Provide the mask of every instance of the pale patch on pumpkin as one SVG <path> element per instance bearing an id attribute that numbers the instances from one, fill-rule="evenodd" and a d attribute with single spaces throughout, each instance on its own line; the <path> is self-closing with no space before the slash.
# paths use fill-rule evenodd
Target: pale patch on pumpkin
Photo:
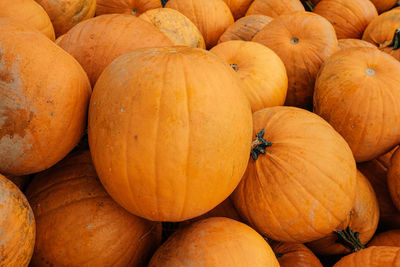
<path id="1" fill-rule="evenodd" d="M 0 165 L 4 169 L 8 169 L 13 168 L 20 165 L 25 159 L 28 154 L 27 151 L 31 149 L 32 145 L 29 141 L 28 143 L 27 140 L 31 139 L 31 135 L 28 133 L 23 137 L 16 134 L 12 137 L 7 135 L 3 136 L 0 140 Z"/>

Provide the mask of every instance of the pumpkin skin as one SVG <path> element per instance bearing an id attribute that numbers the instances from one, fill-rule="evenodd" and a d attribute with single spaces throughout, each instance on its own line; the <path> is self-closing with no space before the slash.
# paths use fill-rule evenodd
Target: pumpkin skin
<path id="1" fill-rule="evenodd" d="M 221 43 L 211 49 L 210 51 L 223 59 L 232 66 L 243 83 L 243 88 L 248 98 L 253 112 L 269 107 L 283 105 L 285 101 L 287 91 L 288 81 L 285 67 L 281 59 L 270 49 L 258 43 L 235 40 Z"/>
<path id="2" fill-rule="evenodd" d="M 113 13 L 134 15 L 137 16 L 149 10 L 163 7 L 160 0 L 96 0 L 96 14 L 97 16 L 105 14 L 113 14 Z"/>
<path id="3" fill-rule="evenodd" d="M 0 100 L 0 172 L 5 174 L 18 175 L 24 175 L 41 171 L 50 167 L 67 155 L 75 146 L 83 134 L 86 124 L 87 111 L 91 90 L 87 75 L 75 59 L 69 55 L 49 39 L 39 32 L 33 32 L 6 19 L 0 19 L 0 88 L 2 92 Z"/>
<path id="4" fill-rule="evenodd" d="M 255 230 L 244 224 L 227 218 L 214 217 L 197 222 L 186 228 L 177 231 L 155 252 L 148 266 L 153 267 L 192 266 L 190 267 L 211 266 L 229 267 L 233 266 L 240 267 L 250 266 L 259 267 L 269 266 L 274 267 L 279 267 L 279 264 L 272 250 L 266 241 Z"/>
<path id="5" fill-rule="evenodd" d="M 329 21 L 330 21 L 335 29 L 338 39 L 351 38 L 361 38 L 365 29 L 372 20 L 378 16 L 375 6 L 368 0 L 354 0 L 350 1 L 344 0 L 321 0 L 315 7 L 313 11 L 314 12 L 324 17 Z"/>
<path id="6" fill-rule="evenodd" d="M 64 34 L 74 26 L 80 22 L 93 17 L 95 13 L 96 5 L 96 0 L 38 0 L 34 0 L 37 2 L 43 7 L 49 16 L 52 22 L 57 37 Z"/>
<path id="7" fill-rule="evenodd" d="M 348 255 L 344 257 L 338 262 L 333 267 L 353 267 L 378 266 L 382 267 L 391 266 L 398 266 L 399 262 L 400 252 L 400 247 L 378 246 L 373 246 Z"/>
<path id="8" fill-rule="evenodd" d="M 35 241 L 35 219 L 31 208 L 26 198 L 16 185 L 0 174 L 0 219 L 0 236 L 1 240 L 0 245 L 0 266 L 28 266 L 33 252 Z"/>
<path id="9" fill-rule="evenodd" d="M 98 179 L 88 151 L 84 151 L 71 156 L 50 169 L 35 176 L 27 191 L 27 197 L 31 204 L 36 220 L 37 230 L 35 250 L 32 259 L 32 266 L 144 266 L 154 251 L 159 245 L 161 240 L 161 224 L 144 220 L 129 213 L 112 200 L 110 196 L 106 193 Z"/>
<path id="10" fill-rule="evenodd" d="M 191 20 L 197 27 L 203 35 L 207 49 L 209 49 L 216 45 L 220 37 L 229 26 L 234 23 L 234 20 L 231 12 L 229 8 L 223 0 L 198 0 L 194 1 L 180 0 L 169 0 L 165 6 L 165 7 L 175 9 Z"/>
<path id="11" fill-rule="evenodd" d="M 395 47 L 389 47 L 393 39 L 396 29 L 400 27 L 400 9 L 393 9 L 393 10 L 386 12 L 382 14 L 371 22 L 365 30 L 362 39 L 371 43 L 377 46 L 380 50 L 385 52 L 400 60 L 400 49 L 392 49 Z"/>
<path id="12" fill-rule="evenodd" d="M 284 14 L 289 14 L 298 11 L 305 11 L 304 7 L 299 0 L 254 0 L 247 11 L 246 16 L 251 15 L 263 15 L 268 16 L 274 18 L 278 17 Z"/>
<path id="13" fill-rule="evenodd" d="M 375 48 L 375 46 L 368 42 L 358 39 L 353 39 L 350 38 L 346 39 L 339 39 L 338 42 L 339 48 L 340 50 L 357 47 L 366 47 Z"/>
<path id="14" fill-rule="evenodd" d="M 343 136 L 350 146 L 357 162 L 369 161 L 390 150 L 400 142 L 400 133 L 397 127 L 400 123 L 400 108 L 396 99 L 400 98 L 400 63 L 392 57 L 374 48 L 364 47 L 341 50 L 328 59 L 321 68 L 315 84 L 314 101 L 314 111 L 326 120 Z"/>
<path id="15" fill-rule="evenodd" d="M 219 43 L 228 41 L 235 40 L 251 41 L 256 34 L 266 25 L 273 19 L 269 17 L 262 15 L 249 15 L 241 18 L 227 28 L 225 32 L 220 36 Z"/>
<path id="16" fill-rule="evenodd" d="M 230 9 L 235 20 L 245 16 L 246 12 L 253 1 L 254 0 L 224 0 L 224 1 L 228 6 Z"/>
<path id="17" fill-rule="evenodd" d="M 344 221 L 338 226 L 337 230 L 343 230 L 348 227 L 355 232 L 359 232 L 359 237 L 362 244 L 366 244 L 373 236 L 377 228 L 379 219 L 379 208 L 377 199 L 373 187 L 365 176 L 361 173 L 357 171 L 356 193 L 356 197 L 354 202 L 352 211 L 348 215 L 345 221 Z M 332 255 L 349 253 L 352 251 L 337 241 L 337 236 L 334 232 L 319 240 L 317 240 L 307 244 L 307 245 L 314 253 L 322 255 Z"/>
<path id="18" fill-rule="evenodd" d="M 313 253 L 313 252 L 304 245 L 299 243 L 290 243 L 272 242 L 271 246 L 276 255 L 279 255 L 278 260 L 281 267 L 323 267 L 323 266 L 317 257 Z"/>
<path id="19" fill-rule="evenodd" d="M 33 0 L 17 0 L 13 1 L 0 1 L 0 17 L 8 17 L 12 19 L 16 22 L 36 29 L 42 33 L 50 39 L 54 41 L 55 37 L 54 29 L 49 17 L 44 9 L 37 3 Z"/>
<path id="20" fill-rule="evenodd" d="M 260 43 L 273 50 L 281 58 L 285 65 L 288 77 L 288 91 L 285 105 L 294 106 L 305 108 L 311 108 L 312 102 L 313 90 L 316 76 L 323 62 L 335 52 L 338 50 L 338 42 L 332 25 L 324 18 L 318 15 L 308 12 L 298 12 L 281 16 L 273 20 L 255 35 L 252 41 Z"/>
<path id="21" fill-rule="evenodd" d="M 397 2 L 397 0 L 370 0 L 375 6 L 378 11 L 378 13 L 381 13 L 386 11 L 394 7 Z"/>
<path id="22" fill-rule="evenodd" d="M 93 87 L 101 73 L 114 59 L 123 54 L 143 47 L 169 46 L 174 44 L 163 33 L 150 23 L 133 16 L 121 14 L 112 14 L 99 16 L 85 21 L 77 25 L 66 34 L 59 43 L 62 48 L 75 57 L 85 70 Z"/>
<path id="23" fill-rule="evenodd" d="M 96 170 L 105 188 L 118 203 L 133 214 L 155 221 L 182 221 L 202 215 L 216 206 L 230 195 L 239 182 L 246 168 L 250 151 L 252 122 L 250 105 L 242 90 L 240 81 L 232 69 L 215 55 L 202 49 L 187 47 L 172 47 L 170 48 L 140 49 L 122 56 L 117 59 L 103 72 L 96 85 L 90 106 L 89 117 L 89 142 Z M 172 153 L 178 156 L 171 158 Z M 114 131 L 115 126 L 120 130 Z"/>
<path id="24" fill-rule="evenodd" d="M 385 246 L 400 247 L 400 230 L 396 229 L 397 230 L 391 230 L 380 233 L 374 236 L 374 238 L 369 242 L 369 246 Z"/>
<path id="25" fill-rule="evenodd" d="M 387 177 L 387 181 L 388 187 L 391 197 L 392 200 L 397 209 L 400 210 L 400 150 L 397 150 L 393 155 L 391 159 L 391 165 L 388 171 Z"/>
<path id="26" fill-rule="evenodd" d="M 354 160 L 350 149 L 343 138 L 326 122 L 315 114 L 295 107 L 272 107 L 253 113 L 254 135 L 265 129 L 264 139 L 274 144 L 266 149 L 266 154 L 260 156 L 256 161 L 250 159 L 247 170 L 232 197 L 235 206 L 242 218 L 248 222 L 259 232 L 274 240 L 283 242 L 298 243 L 309 242 L 323 237 L 333 231 L 347 216 L 352 208 L 356 187 L 356 169 Z M 327 189 L 331 194 L 326 194 Z"/>
<path id="27" fill-rule="evenodd" d="M 175 45 L 179 46 L 179 45 L 196 47 L 205 49 L 205 43 L 202 35 L 195 25 L 186 17 L 182 14 L 174 9 L 166 8 L 160 8 L 147 11 L 138 17 L 152 24 L 163 32 L 173 43 Z"/>

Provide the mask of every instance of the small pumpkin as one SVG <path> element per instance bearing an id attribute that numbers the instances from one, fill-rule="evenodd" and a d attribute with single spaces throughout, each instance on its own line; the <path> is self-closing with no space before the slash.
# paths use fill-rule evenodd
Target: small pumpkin
<path id="1" fill-rule="evenodd" d="M 263 267 L 267 266 L 274 267 L 279 267 L 279 264 L 271 248 L 261 235 L 247 225 L 228 218 L 214 217 L 197 222 L 189 226 L 174 233 L 154 254 L 148 266 L 153 267 L 191 266 L 192 267 L 209 266 L 232 267 L 230 266 L 241 267 L 249 266 L 256 267 Z"/>
<path id="2" fill-rule="evenodd" d="M 394 230 L 391 230 L 379 233 L 380 234 L 375 235 L 373 239 L 369 242 L 369 246 L 385 246 L 400 247 L 400 230 L 398 229 Z"/>
<path id="3" fill-rule="evenodd" d="M 276 255 L 278 260 L 281 267 L 323 267 L 319 259 L 314 255 L 312 251 L 303 244 L 297 243 L 289 243 L 275 242 L 271 242 L 271 246 Z"/>
<path id="4" fill-rule="evenodd" d="M 0 175 L 0 219 L 0 266 L 19 266 L 24 267 L 28 266 L 34 249 L 35 239 L 35 219 L 31 208 L 24 194 L 19 190 L 17 186 L 2 175 Z"/>
<path id="5" fill-rule="evenodd" d="M 221 43 L 211 49 L 210 51 L 223 59 L 234 69 L 238 76 L 243 82 L 243 88 L 251 104 L 252 112 L 268 107 L 283 105 L 286 97 L 288 81 L 285 67 L 281 59 L 270 49 L 258 43 L 235 40 Z"/>
<path id="6" fill-rule="evenodd" d="M 397 127 L 400 123 L 400 107 L 396 99 L 400 97 L 400 62 L 387 54 L 373 48 L 362 47 L 342 50 L 336 53 L 323 64 L 316 80 L 314 98 L 314 111 L 326 120 L 343 136 L 350 146 L 357 162 L 369 161 L 390 150 L 400 142 L 400 132 Z"/>
<path id="7" fill-rule="evenodd" d="M 97 16 L 105 14 L 111 14 L 115 13 L 122 14 L 127 14 L 137 16 L 149 10 L 163 7 L 161 4 L 162 1 L 158 0 L 96 0 L 96 14 Z"/>
<path id="8" fill-rule="evenodd" d="M 305 11 L 305 10 L 300 0 L 254 0 L 247 11 L 246 16 L 251 15 L 263 15 L 268 16 L 274 18 L 281 16 L 280 15 L 292 13 L 298 11 Z"/>
<path id="9" fill-rule="evenodd" d="M 191 20 L 197 27 L 203 35 L 207 49 L 209 49 L 216 45 L 220 37 L 229 26 L 234 23 L 234 20 L 231 12 L 229 8 L 223 0 L 198 0 L 194 1 L 180 0 L 169 0 L 165 6 L 165 7 L 177 10 Z"/>
<path id="10" fill-rule="evenodd" d="M 185 16 L 179 12 L 173 9 L 167 8 L 158 8 L 149 10 L 139 16 L 139 18 L 151 23 L 160 30 L 172 41 L 174 45 L 180 45 L 196 47 L 205 49 L 205 44 L 204 39 L 202 35 L 196 26 Z"/>
<path id="11" fill-rule="evenodd" d="M 368 47 L 375 48 L 375 46 L 368 42 L 359 39 L 355 39 L 350 38 L 346 39 L 339 39 L 338 41 L 338 45 L 340 50 L 357 47 Z"/>
<path id="12" fill-rule="evenodd" d="M 285 65 L 288 77 L 288 91 L 285 104 L 291 106 L 296 106 L 306 108 L 311 108 L 314 85 L 317 74 L 323 62 L 335 52 L 338 50 L 338 43 L 335 32 L 331 24 L 324 18 L 318 15 L 308 12 L 297 12 L 290 14 L 282 15 L 269 23 L 255 35 L 252 41 L 260 43 L 271 49 L 281 58 Z"/>
<path id="13" fill-rule="evenodd" d="M 235 40 L 251 41 L 256 34 L 267 24 L 273 19 L 269 17 L 262 15 L 248 15 L 238 20 L 227 28 L 223 34 L 219 37 L 219 43 L 228 41 Z"/>
<path id="14" fill-rule="evenodd" d="M 377 266 L 398 266 L 400 254 L 400 247 L 380 246 L 373 246 L 348 255 L 344 257 L 332 267 L 354 267 Z"/>
<path id="15" fill-rule="evenodd" d="M 245 16 L 246 12 L 253 1 L 254 0 L 225 0 L 223 1 L 227 4 L 231 11 L 235 20 Z"/>
<path id="16" fill-rule="evenodd" d="M 252 157 L 249 162 L 246 172 L 232 196 L 235 206 L 242 218 L 258 231 L 271 239 L 283 242 L 299 243 L 308 242 L 321 238 L 335 230 L 338 225 L 345 220 L 353 206 L 356 190 L 356 168 L 354 159 L 349 147 L 343 138 L 325 121 L 315 114 L 299 108 L 278 106 L 264 109 L 253 113 L 254 134 L 256 138 L 252 145 Z"/>
<path id="17" fill-rule="evenodd" d="M 390 166 L 388 171 L 387 178 L 388 188 L 393 202 L 397 209 L 400 210 L 400 150 L 397 150 L 393 155 L 391 159 L 391 166 Z"/>

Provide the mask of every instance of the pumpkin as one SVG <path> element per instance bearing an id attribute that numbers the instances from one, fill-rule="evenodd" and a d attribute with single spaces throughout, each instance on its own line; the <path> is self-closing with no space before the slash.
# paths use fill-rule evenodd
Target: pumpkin
<path id="1" fill-rule="evenodd" d="M 201 49 L 189 47 L 166 47 L 141 49 L 122 55 L 106 68 L 97 82 L 90 105 L 89 118 L 89 141 L 94 163 L 100 179 L 108 192 L 119 204 L 132 213 L 150 220 L 175 222 L 190 219 L 204 214 L 219 204 L 230 195 L 239 182 L 246 168 L 250 151 L 252 118 L 250 105 L 242 90 L 240 81 L 234 72 L 226 63 L 210 52 Z"/>
<path id="2" fill-rule="evenodd" d="M 281 59 L 270 49 L 258 43 L 237 40 L 220 43 L 209 51 L 224 59 L 235 71 L 243 82 L 243 88 L 251 104 L 252 112 L 254 112 L 267 107 L 283 105 L 285 101 L 287 91 L 288 81 L 285 67 Z"/>
<path id="3" fill-rule="evenodd" d="M 133 15 L 137 16 L 149 10 L 163 7 L 160 0 L 97 0 L 96 7 L 96 15 L 98 16 L 104 14 L 117 13 Z"/>
<path id="4" fill-rule="evenodd" d="M 87 109 L 91 90 L 87 75 L 75 59 L 69 55 L 48 38 L 38 32 L 34 32 L 19 25 L 11 23 L 9 19 L 0 19 L 0 86 L 2 93 L 0 97 L 0 172 L 5 174 L 18 175 L 24 175 L 41 171 L 50 167 L 67 155 L 75 146 L 83 134 L 86 124 Z"/>
<path id="5" fill-rule="evenodd" d="M 390 194 L 392 200 L 397 209 L 400 210 L 400 150 L 397 150 L 393 155 L 391 159 L 391 165 L 388 171 L 387 178 L 388 187 Z"/>
<path id="6" fill-rule="evenodd" d="M 274 18 L 278 17 L 284 14 L 289 14 L 298 11 L 305 11 L 305 10 L 300 0 L 254 0 L 247 11 L 246 16 L 251 15 L 263 15 L 268 16 Z"/>
<path id="7" fill-rule="evenodd" d="M 56 44 L 59 45 L 62 39 L 65 35 L 66 34 L 59 36 L 55 41 Z"/>
<path id="8" fill-rule="evenodd" d="M 359 232 L 359 238 L 362 245 L 366 244 L 372 237 L 377 229 L 379 218 L 379 208 L 377 199 L 374 190 L 366 177 L 361 173 L 357 171 L 356 190 L 356 197 L 353 206 L 353 208 L 344 221 L 337 227 L 337 231 L 340 231 L 344 234 L 348 234 L 344 231 L 348 227 L 355 232 Z M 338 241 L 337 233 L 331 233 L 325 237 L 307 244 L 308 247 L 316 254 L 328 255 L 343 254 L 351 252 L 349 249 Z"/>
<path id="9" fill-rule="evenodd" d="M 17 22 L 27 26 L 27 27 L 31 27 L 39 31 L 45 35 L 49 38 L 54 41 L 55 37 L 54 29 L 49 17 L 44 9 L 37 3 L 33 0 L 16 0 L 14 1 L 0 1 L 0 17 L 8 17 L 12 19 Z"/>
<path id="10" fill-rule="evenodd" d="M 374 236 L 374 238 L 369 242 L 369 246 L 385 246 L 400 247 L 400 230 L 398 229 L 394 230 L 391 230 L 380 233 Z"/>
<path id="11" fill-rule="evenodd" d="M 357 47 L 368 47 L 375 48 L 375 46 L 368 42 L 359 39 L 355 39 L 350 38 L 346 39 L 339 39 L 338 42 L 339 48 L 340 50 Z"/>
<path id="12" fill-rule="evenodd" d="M 74 26 L 82 21 L 93 17 L 95 13 L 96 4 L 96 0 L 55 0 L 34 0 L 37 2 L 43 7 L 49 16 L 53 24 L 56 36 L 64 34 Z"/>
<path id="13" fill-rule="evenodd" d="M 391 159 L 393 155 L 398 149 L 399 146 L 396 146 L 390 151 L 389 152 L 382 155 L 377 158 L 377 160 L 383 164 L 387 169 L 390 168 L 391 164 Z"/>
<path id="14" fill-rule="evenodd" d="M 144 266 L 151 255 L 161 242 L 161 224 L 144 220 L 129 213 L 112 200 L 110 196 L 106 193 L 98 179 L 90 157 L 90 152 L 86 150 L 73 155 L 69 157 L 52 168 L 35 176 L 32 182 L 27 189 L 26 193 L 35 215 L 37 228 L 36 244 L 32 261 L 32 266 Z"/>
<path id="15" fill-rule="evenodd" d="M 380 246 L 373 246 L 368 248 L 367 248 L 351 254 L 344 257 L 338 262 L 333 267 L 354 267 L 377 266 L 383 267 L 390 266 L 398 266 L 399 262 L 400 252 L 400 247 Z"/>
<path id="16" fill-rule="evenodd" d="M 379 13 L 385 12 L 386 11 L 390 9 L 395 6 L 398 1 L 399 0 L 370 0 L 375 6 Z"/>
<path id="17" fill-rule="evenodd" d="M 326 120 L 343 136 L 350 146 L 357 162 L 369 161 L 390 150 L 400 142 L 400 132 L 397 127 L 400 123 L 400 107 L 397 100 L 400 96 L 400 62 L 387 54 L 373 48 L 364 47 L 341 50 L 328 59 L 321 68 L 315 84 L 314 103 L 314 111 Z"/>
<path id="18" fill-rule="evenodd" d="M 33 252 L 35 241 L 35 219 L 31 208 L 26 198 L 16 185 L 0 174 L 0 177 L 0 230 L 0 266 L 17 266 L 26 267 L 29 263 Z"/>
<path id="19" fill-rule="evenodd" d="M 241 18 L 227 28 L 225 32 L 221 35 L 218 42 L 220 43 L 232 40 L 236 40 L 251 41 L 255 34 L 256 34 L 267 24 L 273 19 L 263 15 L 249 15 Z"/>
<path id="20" fill-rule="evenodd" d="M 85 21 L 77 25 L 66 34 L 59 43 L 59 45 L 78 60 L 87 73 L 93 86 L 103 70 L 117 57 L 127 52 L 144 47 L 168 46 L 173 44 L 163 33 L 150 23 L 133 16 L 121 14 L 111 14 L 99 16 Z"/>
<path id="21" fill-rule="evenodd" d="M 149 10 L 138 17 L 149 22 L 158 28 L 172 41 L 174 45 L 178 45 L 191 46 L 205 49 L 205 43 L 202 35 L 195 25 L 186 17 L 182 14 L 174 9 L 166 8 L 159 8 L 155 9 Z"/>
<path id="22" fill-rule="evenodd" d="M 281 267 L 323 267 L 323 266 L 317 257 L 313 253 L 313 252 L 304 245 L 299 243 L 290 243 L 272 242 L 271 246 L 277 257 Z"/>
<path id="23" fill-rule="evenodd" d="M 6 178 L 11 181 L 22 191 L 23 191 L 26 186 L 29 182 L 30 181 L 30 177 L 28 176 L 21 176 L 7 175 Z"/>
<path id="24" fill-rule="evenodd" d="M 228 218 L 214 217 L 197 222 L 186 228 L 177 231 L 155 252 L 148 266 L 153 267 L 192 266 L 190 267 L 211 266 L 218 266 L 223 267 L 228 266 L 243 267 L 247 266 L 258 267 L 263 267 L 267 266 L 274 267 L 279 267 L 279 264 L 272 250 L 266 241 L 255 230 L 244 224 Z"/>
<path id="25" fill-rule="evenodd" d="M 217 44 L 219 38 L 224 32 L 234 21 L 232 14 L 229 8 L 223 0 L 198 0 L 194 1 L 180 0 L 169 0 L 165 6 L 165 7 L 175 9 L 180 12 L 192 21 L 197 27 L 203 36 L 208 50 Z"/>
<path id="26" fill-rule="evenodd" d="M 400 60 L 400 9 L 395 9 L 390 11 L 389 11 L 382 14 L 371 22 L 365 30 L 362 39 L 371 43 L 377 46 L 381 50 L 393 56 L 398 60 Z"/>
<path id="27" fill-rule="evenodd" d="M 372 20 L 378 16 L 375 6 L 368 0 L 354 0 L 350 1 L 344 0 L 321 0 L 315 7 L 313 11 L 318 14 L 326 18 L 332 24 L 335 29 L 338 39 L 351 38 L 361 38 L 364 31 L 367 26 Z"/>
<path id="28" fill-rule="evenodd" d="M 254 0 L 225 0 L 223 1 L 227 4 L 231 11 L 233 15 L 234 19 L 238 19 L 244 16 L 245 16 L 246 12 L 253 1 Z"/>
<path id="29" fill-rule="evenodd" d="M 291 106 L 296 106 L 306 108 L 311 108 L 314 84 L 318 72 L 323 62 L 335 52 L 338 50 L 338 42 L 332 25 L 324 18 L 318 15 L 308 12 L 298 12 L 291 14 L 283 15 L 273 20 L 255 35 L 252 41 L 260 43 L 273 50 L 281 58 L 285 65 L 288 77 L 288 91 L 285 104 Z"/>
<path id="30" fill-rule="evenodd" d="M 274 240 L 284 242 L 299 243 L 308 242 L 319 239 L 332 232 L 348 215 L 352 208 L 356 190 L 356 167 L 350 148 L 342 137 L 325 121 L 315 114 L 299 108 L 278 106 L 264 109 L 253 113 L 254 135 L 257 135 L 252 145 L 252 156 L 241 182 L 232 196 L 235 206 L 242 218 L 262 234 Z"/>

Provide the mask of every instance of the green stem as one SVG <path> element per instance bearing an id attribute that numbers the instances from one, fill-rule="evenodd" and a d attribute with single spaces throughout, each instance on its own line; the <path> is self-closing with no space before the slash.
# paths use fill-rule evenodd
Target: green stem
<path id="1" fill-rule="evenodd" d="M 259 155 L 261 154 L 265 154 L 266 152 L 265 148 L 272 146 L 273 144 L 273 143 L 266 141 L 264 138 L 265 129 L 261 130 L 256 136 L 256 139 L 252 142 L 251 149 L 251 155 L 254 161 L 256 161 L 257 160 Z"/>
<path id="2" fill-rule="evenodd" d="M 164 8 L 165 4 L 169 1 L 167 0 L 161 0 L 162 5 Z"/>
<path id="3" fill-rule="evenodd" d="M 341 231 L 337 230 L 333 231 L 338 235 L 338 242 L 342 243 L 344 246 L 349 248 L 352 252 L 356 252 L 365 248 L 365 247 L 361 242 L 359 238 L 359 232 L 355 232 L 348 226 L 346 229 Z"/>
<path id="4" fill-rule="evenodd" d="M 400 48 L 400 28 L 397 28 L 395 31 L 394 36 L 391 42 L 388 46 L 389 47 L 394 47 L 391 49 L 396 50 L 399 48 Z"/>
<path id="5" fill-rule="evenodd" d="M 314 5 L 308 0 L 303 0 L 301 1 L 306 11 L 312 12 L 314 9 Z"/>

